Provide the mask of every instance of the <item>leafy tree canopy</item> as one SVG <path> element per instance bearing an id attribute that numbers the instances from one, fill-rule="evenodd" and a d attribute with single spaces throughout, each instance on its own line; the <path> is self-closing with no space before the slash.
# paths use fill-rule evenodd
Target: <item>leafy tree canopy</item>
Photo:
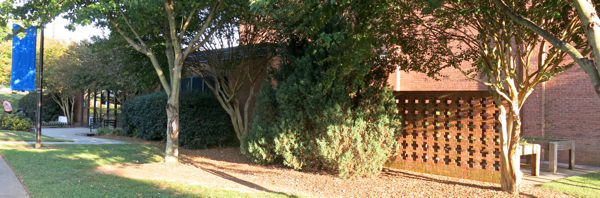
<path id="1" fill-rule="evenodd" d="M 273 20 L 272 27 L 279 36 L 279 43 L 287 43 L 289 38 L 296 37 L 300 40 L 308 39 L 326 49 L 334 46 L 345 53 L 337 54 L 330 54 L 320 62 L 335 61 L 340 63 L 338 67 L 330 68 L 327 72 L 331 73 L 357 71 L 360 77 L 370 72 L 370 68 L 361 66 L 366 64 L 356 64 L 384 54 L 386 58 L 381 60 L 387 62 L 390 67 L 394 67 L 398 64 L 404 62 L 401 69 L 426 72 L 432 76 L 440 69 L 434 66 L 409 64 L 400 56 L 390 56 L 398 50 L 398 44 L 406 43 L 413 38 L 404 35 L 402 30 L 397 27 L 398 16 L 407 13 L 400 9 L 392 9 L 396 6 L 392 1 L 380 0 L 368 1 L 364 0 L 348 1 L 322 1 L 310 0 L 301 2 L 285 0 L 268 1 L 264 0 L 253 1 L 252 7 L 256 12 L 264 15 Z M 327 33 L 320 31 L 330 22 L 343 24 L 344 30 Z"/>
<path id="2" fill-rule="evenodd" d="M 188 56 L 209 41 L 216 30 L 221 26 L 234 20 L 237 13 L 243 8 L 247 8 L 249 2 L 241 0 L 209 0 L 205 1 L 187 0 L 123 0 L 119 1 L 109 0 L 39 0 L 37 1 L 29 1 L 11 11 L 16 18 L 30 23 L 36 22 L 42 26 L 56 16 L 63 15 L 75 24 L 107 27 L 113 32 L 117 32 L 137 51 L 145 55 L 149 58 L 165 92 L 168 96 L 166 108 L 168 117 L 167 142 L 165 161 L 178 163 L 179 109 L 179 102 L 180 84 L 184 62 Z M 167 58 L 168 74 L 163 71 L 159 59 L 160 55 Z M 164 51 L 155 52 L 153 46 L 164 46 Z"/>

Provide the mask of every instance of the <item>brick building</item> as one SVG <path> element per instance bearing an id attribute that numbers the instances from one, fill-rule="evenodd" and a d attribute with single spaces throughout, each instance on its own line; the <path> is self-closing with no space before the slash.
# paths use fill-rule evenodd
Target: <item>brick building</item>
<path id="1" fill-rule="evenodd" d="M 529 137 L 543 137 L 551 139 L 561 139 L 574 140 L 576 144 L 576 164 L 600 166 L 600 100 L 595 93 L 586 73 L 579 66 L 575 66 L 547 82 L 538 86 L 526 101 L 522 111 L 523 126 L 522 131 L 522 136 Z M 458 70 L 450 68 L 441 72 L 445 77 L 438 81 L 428 77 L 424 74 L 412 72 L 396 72 L 391 75 L 388 81 L 395 91 L 486 91 L 487 87 L 474 81 L 468 80 Z M 559 162 L 567 163 L 568 157 L 567 151 L 559 151 Z"/>

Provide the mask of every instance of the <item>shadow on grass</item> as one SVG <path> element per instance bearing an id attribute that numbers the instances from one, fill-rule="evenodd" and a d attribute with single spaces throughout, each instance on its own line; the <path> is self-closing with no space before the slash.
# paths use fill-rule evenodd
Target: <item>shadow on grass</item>
<path id="1" fill-rule="evenodd" d="M 111 175 L 103 174 L 93 171 L 97 167 L 107 165 L 149 163 L 162 162 L 163 150 L 151 145 L 130 144 L 126 145 L 59 145 L 45 146 L 40 150 L 31 149 L 31 145 L 10 146 L 12 145 L 0 145 L 0 151 L 7 161 L 15 171 L 18 177 L 22 180 L 32 197 L 140 197 L 239 197 L 256 196 L 283 197 L 287 195 L 275 192 L 277 194 L 251 194 L 234 191 L 207 188 L 173 182 L 168 182 L 132 179 Z M 239 183 L 266 192 L 272 192 L 257 185 L 236 178 L 213 169 L 212 173 Z"/>
<path id="2" fill-rule="evenodd" d="M 476 188 L 487 190 L 502 191 L 502 189 L 498 187 L 485 186 L 481 185 L 467 183 L 455 181 L 444 180 L 426 176 L 422 175 L 418 175 L 409 173 L 404 171 L 398 170 L 386 169 L 389 171 L 381 173 L 384 175 L 392 176 L 397 177 L 405 177 L 422 180 L 439 183 L 455 185 L 463 186 L 467 187 Z M 521 192 L 519 196 L 530 197 L 539 197 L 534 195 Z"/>
<path id="3" fill-rule="evenodd" d="M 270 171 L 249 171 L 244 169 L 244 165 L 255 165 L 244 155 L 239 151 L 239 147 L 230 147 L 228 148 L 212 148 L 195 150 L 180 148 L 180 155 L 179 159 L 182 164 L 186 164 L 194 166 L 214 175 L 222 178 L 259 191 L 277 194 L 284 196 L 297 197 L 292 195 L 267 189 L 259 185 L 233 176 L 219 170 L 233 171 L 245 174 L 263 174 L 267 172 L 275 173 Z M 157 141 L 148 141 L 135 138 L 119 136 L 103 136 L 104 138 L 130 142 L 148 146 L 152 145 L 157 148 L 161 149 L 165 149 L 165 144 Z M 197 157 L 205 158 L 214 161 L 218 161 L 230 163 L 232 165 L 226 166 L 219 166 L 213 163 L 202 161 L 198 162 L 193 159 Z M 227 154 L 223 154 L 224 150 Z"/>
<path id="4" fill-rule="evenodd" d="M 542 188 L 547 188 L 556 190 L 565 193 L 573 195 L 580 197 L 598 197 L 600 194 L 600 188 L 597 187 L 600 186 L 600 172 L 592 173 L 582 175 L 569 177 L 564 179 L 562 179 L 555 181 L 542 184 Z"/>
<path id="5" fill-rule="evenodd" d="M 568 180 L 564 181 L 562 180 L 558 180 L 553 182 L 568 186 L 575 187 L 579 188 L 583 190 L 591 190 L 600 191 L 600 188 L 588 186 L 590 185 L 585 183 L 576 181 Z M 583 184 L 584 185 L 579 185 L 579 184 Z"/>
<path id="6" fill-rule="evenodd" d="M 217 161 L 227 162 L 241 164 L 254 164 L 253 162 L 240 152 L 239 147 L 218 147 L 194 150 L 181 147 L 179 148 L 180 158 L 181 160 L 187 156 L 194 157 L 202 157 Z M 165 149 L 165 143 L 161 141 L 155 141 L 145 140 L 138 138 L 123 136 L 107 135 L 95 137 L 100 138 L 123 141 L 133 143 L 137 143 L 145 145 L 153 145 L 161 149 Z M 224 150 L 228 155 L 223 155 Z"/>
<path id="7" fill-rule="evenodd" d="M 593 181 L 594 182 L 600 182 L 600 172 L 596 172 L 594 173 L 590 173 L 578 176 L 580 177 L 588 179 Z"/>

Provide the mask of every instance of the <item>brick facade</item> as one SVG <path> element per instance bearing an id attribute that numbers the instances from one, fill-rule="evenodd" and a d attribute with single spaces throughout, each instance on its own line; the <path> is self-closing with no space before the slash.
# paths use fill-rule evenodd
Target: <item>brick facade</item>
<path id="1" fill-rule="evenodd" d="M 522 134 L 527 137 L 544 137 L 552 139 L 561 139 L 574 140 L 576 144 L 576 164 L 600 166 L 600 100 L 595 93 L 586 74 L 579 66 L 575 65 L 570 69 L 538 87 L 528 98 L 522 110 L 523 127 Z M 474 81 L 466 79 L 457 69 L 448 68 L 441 71 L 442 76 L 439 80 L 435 80 L 421 73 L 399 71 L 391 74 L 388 81 L 395 91 L 487 91 L 487 87 Z M 567 163 L 568 157 L 566 152 L 559 152 L 559 162 Z M 239 97 L 245 99 L 248 94 L 248 89 L 243 89 Z M 249 107 L 250 115 L 254 108 L 255 100 Z M 259 92 L 260 81 L 254 91 Z M 272 65 L 276 66 L 278 61 L 274 60 Z"/>
<path id="2" fill-rule="evenodd" d="M 587 74 L 578 66 L 574 66 L 573 68 L 558 76 L 546 83 L 545 96 L 545 112 L 544 116 L 545 122 L 544 135 L 549 138 L 556 139 L 565 139 L 574 140 L 576 144 L 576 164 L 583 164 L 587 165 L 600 166 L 600 100 L 594 92 Z M 567 162 L 567 152 L 559 152 L 559 162 Z"/>
<path id="3" fill-rule="evenodd" d="M 544 137 L 552 139 L 561 139 L 574 140 L 576 144 L 576 164 L 600 166 L 600 100 L 595 93 L 586 74 L 579 66 L 575 65 L 570 69 L 538 87 L 528 98 L 522 110 L 523 128 L 522 135 L 529 137 Z M 443 76 L 438 82 L 420 73 L 410 72 L 397 72 L 390 75 L 389 84 L 397 91 L 485 91 L 488 87 L 467 79 L 457 69 L 446 69 L 441 72 Z M 559 162 L 567 163 L 568 157 L 566 152 L 559 152 Z"/>
<path id="4" fill-rule="evenodd" d="M 259 76 L 254 84 L 254 97 L 250 100 L 248 110 L 248 127 L 251 128 L 253 121 L 253 115 L 254 109 L 256 105 L 256 98 L 259 92 L 262 85 L 263 80 L 264 81 L 267 74 L 267 70 Z M 242 111 L 242 115 L 243 117 L 243 113 L 244 105 L 250 94 L 250 85 L 249 83 L 245 83 L 240 89 L 237 94 L 239 104 Z M 270 63 L 272 68 L 278 68 L 279 63 L 281 59 L 280 57 L 274 57 L 271 61 Z"/>

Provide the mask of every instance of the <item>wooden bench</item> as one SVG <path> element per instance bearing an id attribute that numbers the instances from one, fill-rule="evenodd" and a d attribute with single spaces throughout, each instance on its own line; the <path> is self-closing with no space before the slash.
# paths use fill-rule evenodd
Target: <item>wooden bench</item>
<path id="1" fill-rule="evenodd" d="M 118 122 L 114 119 L 104 119 L 103 121 L 103 125 L 104 127 L 111 126 L 114 128 L 116 128 L 116 122 Z"/>
<path id="2" fill-rule="evenodd" d="M 528 162 L 531 162 L 531 174 L 534 176 L 539 176 L 540 166 L 541 146 L 537 144 L 529 144 L 527 145 L 523 145 L 519 146 L 519 150 L 518 152 L 521 156 L 528 155 Z"/>
<path id="3" fill-rule="evenodd" d="M 570 140 L 532 140 L 531 142 L 535 144 L 539 144 L 543 150 L 549 153 L 549 169 L 551 173 L 556 173 L 557 167 L 557 155 L 558 151 L 565 150 L 569 150 L 569 169 L 573 170 L 575 163 L 575 145 L 574 141 Z"/>

